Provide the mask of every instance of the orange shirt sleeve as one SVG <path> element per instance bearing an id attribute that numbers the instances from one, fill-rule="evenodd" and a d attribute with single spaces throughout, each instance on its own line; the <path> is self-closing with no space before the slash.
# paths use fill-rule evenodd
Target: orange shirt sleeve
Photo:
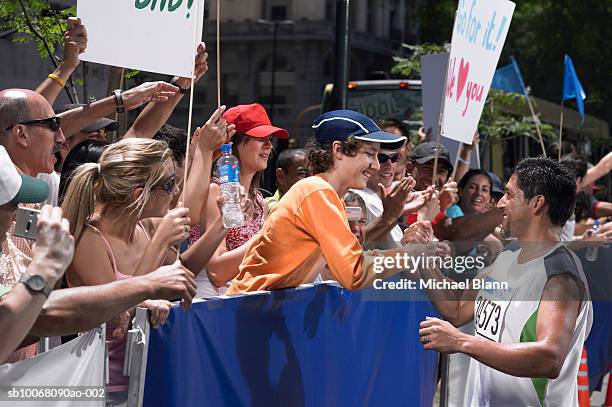
<path id="1" fill-rule="evenodd" d="M 332 274 L 343 287 L 354 290 L 362 287 L 367 281 L 367 273 L 363 266 L 362 247 L 350 230 L 342 202 L 334 190 L 319 190 L 312 193 L 304 199 L 297 213 L 296 224 L 306 230 L 318 244 Z"/>

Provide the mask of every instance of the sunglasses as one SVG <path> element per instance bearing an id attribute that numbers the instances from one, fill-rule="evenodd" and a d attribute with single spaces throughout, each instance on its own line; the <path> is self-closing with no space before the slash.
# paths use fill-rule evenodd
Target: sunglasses
<path id="1" fill-rule="evenodd" d="M 388 154 L 380 153 L 378 155 L 378 160 L 380 164 L 386 163 L 389 159 L 392 163 L 396 163 L 399 159 L 399 154 L 396 153 L 387 155 Z"/>
<path id="2" fill-rule="evenodd" d="M 153 186 L 152 189 L 156 189 L 163 190 L 166 194 L 171 195 L 169 194 L 175 193 L 174 192 L 176 185 L 176 175 L 173 175 L 172 177 L 162 184 L 160 185 Z"/>
<path id="3" fill-rule="evenodd" d="M 32 120 L 20 122 L 14 124 L 10 126 L 5 129 L 7 131 L 16 125 L 37 125 L 46 127 L 55 132 L 60 129 L 61 122 L 61 118 L 57 116 L 48 118 Z"/>

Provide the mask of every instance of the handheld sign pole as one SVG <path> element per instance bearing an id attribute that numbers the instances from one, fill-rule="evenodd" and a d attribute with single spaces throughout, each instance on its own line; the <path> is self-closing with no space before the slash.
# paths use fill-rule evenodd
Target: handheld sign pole
<path id="1" fill-rule="evenodd" d="M 450 67 L 450 51 L 448 61 L 446 65 L 446 72 L 444 80 L 444 84 L 442 102 L 438 124 L 438 129 L 436 137 L 436 146 L 435 151 L 433 172 L 432 179 L 432 184 L 435 188 L 436 182 L 438 159 L 439 153 L 440 139 L 442 130 L 444 115 L 444 111 L 446 103 L 446 96 L 448 84 L 449 71 Z M 458 11 L 456 11 L 455 16 L 453 27 L 453 34 L 454 32 L 457 19 L 457 15 Z"/>
<path id="2" fill-rule="evenodd" d="M 221 63 L 220 40 L 220 9 L 221 7 L 220 0 L 217 0 L 216 28 L 217 36 L 216 40 L 217 68 L 217 108 L 220 108 L 221 104 L 220 99 L 221 101 L 221 92 L 220 88 L 221 76 Z"/>
<path id="3" fill-rule="evenodd" d="M 561 160 L 562 152 L 562 136 L 563 128 L 564 108 L 564 100 L 562 100 L 561 105 L 560 121 L 559 138 L 558 154 L 558 158 L 559 162 Z"/>
<path id="4" fill-rule="evenodd" d="M 189 167 L 190 165 L 189 160 L 191 139 L 191 135 L 193 112 L 194 90 L 195 84 L 196 62 L 198 58 L 194 56 L 191 77 L 190 95 L 189 108 L 188 123 L 187 136 L 186 151 L 184 167 L 183 185 L 180 202 L 184 204 Z M 196 5 L 197 9 L 194 27 L 193 44 L 197 54 L 198 45 L 200 40 L 197 38 L 198 28 L 197 24 L 203 23 L 199 21 L 200 11 L 200 3 L 202 3 L 206 0 L 198 0 Z M 180 261 L 180 246 L 177 252 L 177 261 Z"/>
<path id="5" fill-rule="evenodd" d="M 544 157 L 547 157 L 547 155 L 540 128 L 539 123 L 539 121 L 536 115 L 533 107 L 529 97 L 526 91 L 526 89 L 524 93 L 527 103 L 535 123 L 537 133 Z"/>

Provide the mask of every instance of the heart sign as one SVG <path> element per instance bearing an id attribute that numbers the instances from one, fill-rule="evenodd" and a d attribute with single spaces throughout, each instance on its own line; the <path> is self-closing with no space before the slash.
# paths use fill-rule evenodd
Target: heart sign
<path id="1" fill-rule="evenodd" d="M 463 90 L 466 84 L 470 66 L 469 62 L 465 62 L 463 58 L 462 58 L 460 63 L 458 75 L 456 99 L 458 102 L 463 92 Z"/>

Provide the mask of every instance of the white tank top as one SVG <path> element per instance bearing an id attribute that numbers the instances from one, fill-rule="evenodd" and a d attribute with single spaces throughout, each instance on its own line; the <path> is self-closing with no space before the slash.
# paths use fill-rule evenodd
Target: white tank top
<path id="1" fill-rule="evenodd" d="M 561 244 L 556 245 L 546 255 L 523 264 L 516 262 L 520 251 L 518 244 L 514 243 L 499 255 L 485 280 L 490 283 L 499 282 L 509 282 L 508 289 L 481 289 L 476 296 L 474 322 L 476 336 L 501 343 L 516 343 L 536 341 L 536 324 L 541 295 L 548 278 L 559 274 L 570 273 L 583 283 L 585 292 L 573 334 L 569 351 L 558 378 L 554 379 L 517 377 L 506 374 L 485 365 L 472 358 L 469 366 L 464 406 L 514 407 L 519 406 L 548 406 L 552 407 L 577 406 L 577 377 L 583 345 L 592 326 L 592 309 L 586 278 L 583 272 L 580 261 L 575 254 Z"/>

